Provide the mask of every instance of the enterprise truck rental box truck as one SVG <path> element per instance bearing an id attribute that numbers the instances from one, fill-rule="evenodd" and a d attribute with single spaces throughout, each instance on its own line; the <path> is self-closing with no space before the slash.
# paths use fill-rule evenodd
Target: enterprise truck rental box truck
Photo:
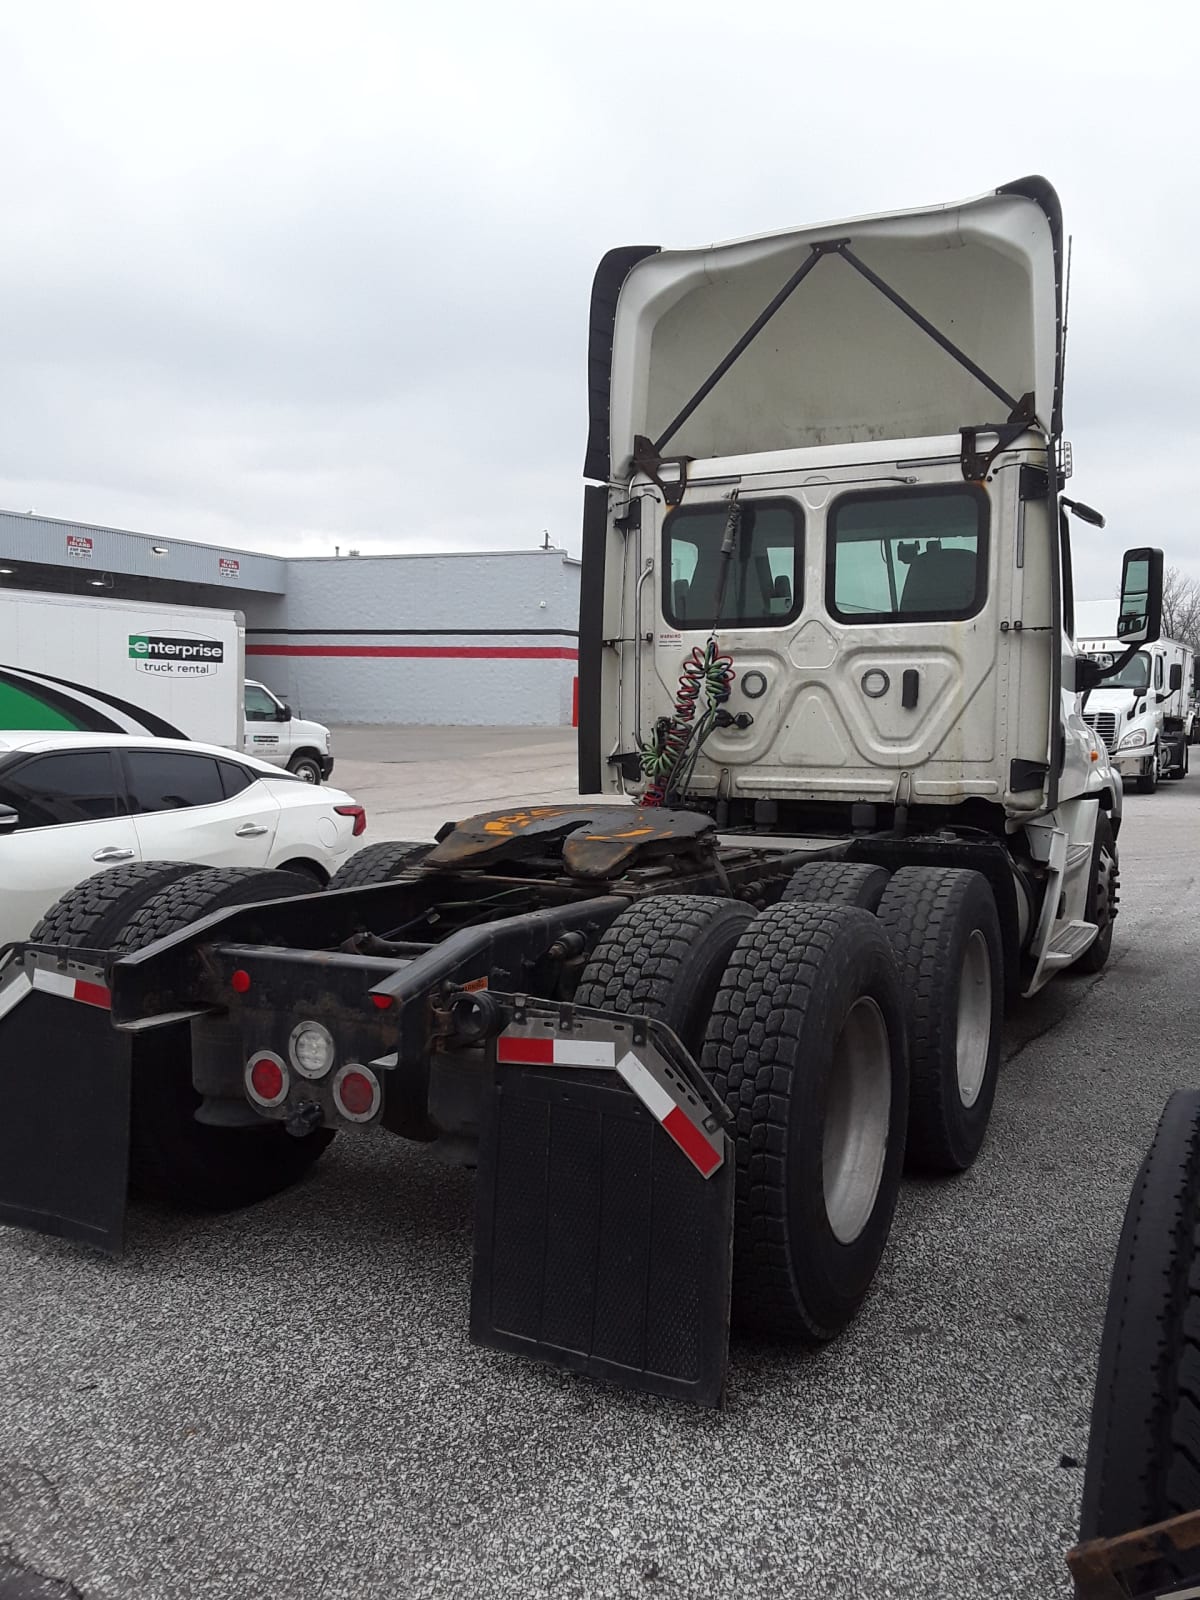
<path id="1" fill-rule="evenodd" d="M 243 744 L 244 620 L 240 612 L 194 607 L 126 602 L 24 591 L 0 591 L 0 728 L 43 727 L 17 674 L 37 675 L 37 700 L 60 715 L 56 728 L 98 726 L 87 720 L 88 709 L 124 730 L 127 719 L 153 733 L 187 738 L 240 750 Z"/>

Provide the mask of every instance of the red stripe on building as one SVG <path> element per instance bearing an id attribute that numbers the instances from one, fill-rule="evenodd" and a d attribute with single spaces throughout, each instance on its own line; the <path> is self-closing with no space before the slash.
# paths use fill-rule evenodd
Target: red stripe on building
<path id="1" fill-rule="evenodd" d="M 502 1035 L 497 1040 L 497 1061 L 503 1063 L 549 1065 L 554 1065 L 554 1037 L 537 1038 L 509 1037 Z"/>
<path id="2" fill-rule="evenodd" d="M 711 1145 L 701 1132 L 690 1120 L 681 1108 L 677 1106 L 663 1119 L 662 1126 L 698 1170 L 706 1177 L 721 1163 L 721 1156 Z"/>
<path id="3" fill-rule="evenodd" d="M 426 659 L 549 660 L 578 660 L 578 649 L 564 647 L 410 646 L 272 644 L 247 644 L 245 654 L 253 656 L 389 658 Z"/>

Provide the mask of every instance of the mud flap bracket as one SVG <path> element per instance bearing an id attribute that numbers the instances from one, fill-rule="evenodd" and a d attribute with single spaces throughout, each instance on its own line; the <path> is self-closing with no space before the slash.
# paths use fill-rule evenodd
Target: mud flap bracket
<path id="1" fill-rule="evenodd" d="M 492 1045 L 495 1090 L 487 1099 L 481 1128 L 471 1318 L 471 1342 L 527 1356 L 637 1390 L 714 1406 L 721 1402 L 727 1361 L 732 1251 L 734 1161 L 723 1112 L 677 1039 L 658 1024 L 533 1001 Z"/>
<path id="2" fill-rule="evenodd" d="M 129 1119 L 132 1039 L 112 1027 L 102 975 L 89 965 L 43 959 L 30 952 L 0 968 L 0 1221 L 116 1253 L 123 1248 L 129 1151 Z"/>

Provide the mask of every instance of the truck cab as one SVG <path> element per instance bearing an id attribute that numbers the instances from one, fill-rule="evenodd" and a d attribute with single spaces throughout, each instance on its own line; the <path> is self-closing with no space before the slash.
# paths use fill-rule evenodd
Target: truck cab
<path id="1" fill-rule="evenodd" d="M 288 704 L 259 681 L 246 679 L 244 685 L 244 723 L 243 746 L 246 752 L 284 768 L 307 782 L 318 783 L 328 779 L 333 769 L 330 730 L 321 724 L 296 717 Z"/>
<path id="2" fill-rule="evenodd" d="M 1086 913 L 1100 819 L 1114 840 L 1120 826 L 1121 786 L 1106 749 L 1079 711 L 1068 514 L 1101 524 L 1099 515 L 1064 494 L 1071 454 L 1062 441 L 1061 224 L 1055 191 L 1034 177 L 962 205 L 865 218 L 678 253 L 635 247 L 606 256 L 593 286 L 592 423 L 584 475 L 600 480 L 586 495 L 581 633 L 581 787 L 709 811 L 722 829 L 794 835 L 886 833 L 918 852 L 985 840 L 1006 860 L 1012 935 L 1027 993 L 1083 954 L 1093 936 Z"/>
<path id="3" fill-rule="evenodd" d="M 1193 653 L 1187 645 L 1164 638 L 1144 646 L 1120 665 L 1124 646 L 1118 637 L 1099 637 L 1079 641 L 1079 650 L 1106 673 L 1103 679 L 1089 694 L 1083 711 L 1084 719 L 1106 746 L 1123 780 L 1135 782 L 1140 792 L 1153 793 L 1163 779 L 1181 779 L 1188 772 L 1193 716 L 1189 692 L 1194 672 Z"/>

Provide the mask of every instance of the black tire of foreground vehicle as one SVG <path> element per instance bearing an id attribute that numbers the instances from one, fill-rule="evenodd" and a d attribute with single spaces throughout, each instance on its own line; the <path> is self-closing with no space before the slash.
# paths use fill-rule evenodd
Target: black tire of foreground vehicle
<path id="1" fill-rule="evenodd" d="M 876 911 L 891 876 L 886 868 L 869 864 L 835 861 L 806 862 L 793 873 L 781 897 L 782 902 L 801 901 L 805 902 L 855 906 L 870 912 Z"/>
<path id="2" fill-rule="evenodd" d="M 134 1059 L 131 1105 L 130 1182 L 136 1191 L 174 1204 L 213 1210 L 232 1209 L 264 1199 L 297 1182 L 332 1141 L 333 1130 L 320 1129 L 296 1139 L 277 1122 L 244 1128 L 213 1127 L 194 1120 L 201 1099 L 193 1087 L 187 1022 L 149 1031 L 140 1037 Z M 199 868 L 182 875 L 163 876 L 157 892 L 129 906 L 126 921 L 109 935 L 106 948 L 117 955 L 140 949 L 218 910 L 312 892 L 310 879 L 267 869 Z"/>
<path id="3" fill-rule="evenodd" d="M 366 886 L 393 880 L 409 867 L 414 865 L 433 848 L 432 844 L 407 841 L 386 841 L 364 847 L 348 858 L 334 874 L 326 886 L 327 891 Z"/>
<path id="4" fill-rule="evenodd" d="M 736 944 L 755 916 L 753 909 L 738 901 L 712 896 L 663 895 L 637 902 L 611 922 L 585 966 L 574 1000 L 578 1005 L 643 1015 L 667 1024 L 694 1056 L 699 1056 L 715 995 Z"/>
<path id="5" fill-rule="evenodd" d="M 167 884 L 184 876 L 206 870 L 201 864 L 165 862 L 140 862 L 99 871 L 71 889 L 49 908 L 30 933 L 30 940 L 70 948 L 110 949 L 113 936 L 127 921 L 140 904 L 153 897 Z"/>
<path id="6" fill-rule="evenodd" d="M 919 1170 L 956 1173 L 970 1167 L 983 1143 L 994 1099 L 999 1068 L 1004 989 L 1002 936 L 994 898 L 985 877 L 971 870 L 906 866 L 894 874 L 876 913 L 889 935 L 899 963 L 907 1016 L 911 1087 L 907 1147 L 910 1167 Z"/>
<path id="7" fill-rule="evenodd" d="M 776 905 L 756 916 L 739 940 L 714 1002 L 702 1057 L 702 1067 L 736 1119 L 733 1317 L 742 1328 L 816 1344 L 834 1337 L 852 1319 L 869 1289 L 888 1237 L 900 1184 L 909 1091 L 904 1014 L 896 960 L 879 921 L 861 909 L 791 902 Z"/>
<path id="8" fill-rule="evenodd" d="M 1089 885 L 1086 918 L 1100 929 L 1097 937 L 1084 953 L 1067 971 L 1082 974 L 1096 974 L 1104 968 L 1110 955 L 1119 898 L 1119 857 L 1111 821 L 1106 813 L 1100 812 L 1097 821 Z"/>
<path id="9" fill-rule="evenodd" d="M 1081 1508 L 1081 1539 L 1109 1538 L 1200 1508 L 1200 1116 L 1200 1091 L 1175 1092 L 1167 1103 L 1132 1188 L 1114 1264 L 1101 1343 Z"/>

